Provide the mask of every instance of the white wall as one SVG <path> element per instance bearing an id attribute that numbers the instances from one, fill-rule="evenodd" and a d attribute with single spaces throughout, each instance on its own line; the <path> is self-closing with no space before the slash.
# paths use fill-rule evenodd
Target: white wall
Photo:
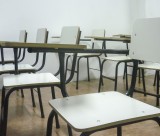
<path id="1" fill-rule="evenodd" d="M 131 16 L 130 4 L 131 4 L 129 0 L 70 0 L 1 0 L 0 9 L 0 16 L 1 20 L 0 25 L 0 39 L 3 40 L 18 41 L 19 30 L 26 29 L 28 33 L 28 42 L 34 42 L 37 29 L 40 28 L 45 27 L 49 30 L 49 42 L 53 42 L 53 39 L 50 38 L 53 35 L 59 35 L 61 30 L 62 26 L 73 25 L 77 25 L 81 27 L 82 32 L 82 36 L 90 35 L 92 29 L 97 28 L 102 28 L 106 29 L 106 35 L 109 36 L 121 33 L 126 34 L 130 34 L 131 30 L 131 23 L 130 14 Z M 48 71 L 54 73 L 56 70 L 57 64 L 57 56 L 53 55 L 49 55 L 45 69 L 42 71 Z M 107 42 L 108 48 L 125 48 L 125 44 L 117 42 Z M 109 66 L 108 71 L 106 70 L 109 75 L 113 76 L 113 69 L 111 63 Z M 28 63 L 33 63 L 33 55 L 28 55 L 27 59 Z M 82 79 L 86 78 L 86 73 L 80 74 Z M 81 71 L 85 72 L 84 63 L 83 61 Z M 6 51 L 7 56 L 10 56 L 11 52 Z M 91 75 L 96 78 L 99 74 L 98 72 L 97 75 Z M 92 65 L 97 65 L 96 63 L 92 63 Z M 51 61 L 55 60 L 55 62 Z M 122 74 L 122 72 L 119 73 Z"/>
<path id="2" fill-rule="evenodd" d="M 145 5 L 146 0 L 131 0 L 131 5 L 130 3 L 131 9 L 131 14 L 130 18 L 131 22 L 131 29 L 132 27 L 132 26 L 134 23 L 136 19 L 141 18 L 145 18 L 145 13 L 146 15 L 145 11 L 145 7 L 146 3 Z"/>
<path id="3" fill-rule="evenodd" d="M 145 11 L 146 13 L 146 17 L 149 18 L 156 17 L 160 17 L 160 1 L 158 0 L 151 0 L 153 1 L 149 0 L 146 0 Z"/>

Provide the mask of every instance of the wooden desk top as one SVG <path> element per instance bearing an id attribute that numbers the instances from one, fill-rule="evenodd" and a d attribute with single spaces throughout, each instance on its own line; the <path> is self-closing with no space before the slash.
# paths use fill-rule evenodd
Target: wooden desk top
<path id="1" fill-rule="evenodd" d="M 50 38 L 60 38 L 62 36 L 53 36 Z"/>
<path id="2" fill-rule="evenodd" d="M 44 43 L 27 43 L 15 42 L 11 42 L 1 41 L 0 44 L 1 47 L 10 48 L 45 48 L 58 49 L 62 48 L 65 49 L 63 48 L 71 49 L 69 48 L 73 49 L 71 48 L 76 49 L 85 49 L 86 47 L 86 45 L 80 45 L 76 44 L 78 45 L 72 44 L 60 44 L 46 43 L 48 44 Z"/>
<path id="3" fill-rule="evenodd" d="M 66 53 L 108 53 L 113 54 L 117 53 L 120 54 L 124 54 L 128 53 L 128 50 L 123 50 L 107 49 L 93 49 L 95 50 L 91 49 L 87 49 L 87 46 L 86 45 L 70 44 L 60 44 L 46 43 L 48 44 L 44 43 L 28 43 L 12 42 L 6 42 L 2 41 L 2 43 L 0 40 L 0 47 L 7 48 L 28 48 L 28 50 L 30 53 L 37 52 L 61 52 L 59 51 Z M 57 50 L 60 49 L 62 50 Z"/>
<path id="4" fill-rule="evenodd" d="M 122 34 L 118 34 L 116 35 L 112 35 L 114 36 L 122 38 L 131 38 L 131 35 Z"/>
<path id="5" fill-rule="evenodd" d="M 126 38 L 114 37 L 104 37 L 90 36 L 85 36 L 85 38 L 94 38 L 96 40 L 111 41 L 115 41 L 128 42 L 129 43 L 131 39 L 130 38 Z"/>
<path id="6" fill-rule="evenodd" d="M 80 41 L 91 41 L 91 38 L 80 38 Z M 50 38 L 61 38 L 61 36 L 53 36 Z"/>
<path id="7" fill-rule="evenodd" d="M 90 131 L 97 129 L 100 129 L 117 125 L 121 125 L 120 124 L 133 122 L 160 116 L 160 109 L 149 105 L 132 98 L 127 96 L 120 93 L 111 91 L 112 92 L 95 93 L 76 96 L 68 97 L 59 99 L 55 99 L 48 102 L 54 110 L 73 128 L 77 131 L 81 132 L 85 132 Z"/>

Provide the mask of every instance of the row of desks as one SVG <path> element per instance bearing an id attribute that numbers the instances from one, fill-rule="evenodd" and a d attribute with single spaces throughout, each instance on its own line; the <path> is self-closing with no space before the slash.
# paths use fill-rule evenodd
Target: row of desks
<path id="1" fill-rule="evenodd" d="M 27 48 L 30 53 L 39 52 L 53 52 L 58 53 L 59 57 L 60 71 L 60 75 L 61 87 L 62 95 L 65 97 L 69 96 L 68 95 L 66 91 L 65 84 L 66 82 L 70 82 L 73 76 L 73 73 L 72 73 L 67 81 L 65 81 L 64 75 L 65 67 L 64 69 L 65 59 L 65 53 L 98 53 L 117 54 L 128 54 L 128 50 L 127 49 L 125 50 L 106 49 L 88 49 L 87 50 L 86 45 L 79 45 L 61 44 L 51 44 L 33 43 L 26 43 L 12 42 L 8 42 L 2 41 L 4 42 L 0 42 L 1 49 L 2 48 L 13 48 L 14 50 L 15 67 L 15 71 L 19 72 L 18 71 L 17 54 L 18 47 L 19 48 Z M 133 61 L 134 65 L 132 77 L 131 86 L 128 92 L 127 91 L 127 95 L 132 95 L 135 87 L 136 79 L 136 73 L 138 65 L 138 61 L 134 60 Z M 130 38 L 126 38 L 104 37 L 86 37 L 89 38 L 94 38 L 95 40 L 110 41 L 118 41 L 123 42 L 128 44 L 130 42 Z M 74 60 L 72 66 L 74 68 L 75 68 L 76 60 L 77 55 L 74 56 Z"/>

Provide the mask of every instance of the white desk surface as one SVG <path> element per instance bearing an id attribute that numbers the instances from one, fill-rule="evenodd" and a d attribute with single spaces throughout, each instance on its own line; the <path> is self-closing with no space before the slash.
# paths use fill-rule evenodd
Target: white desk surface
<path id="1" fill-rule="evenodd" d="M 82 132 L 90 131 L 96 129 L 94 128 L 98 129 L 112 126 L 124 123 L 133 122 L 131 121 L 136 121 L 153 117 L 157 117 L 160 116 L 160 109 L 154 107 L 134 99 L 119 93 L 111 91 L 112 92 L 96 93 L 69 97 L 65 98 L 57 99 L 49 101 L 50 104 L 57 113 L 73 128 L 77 131 Z"/>
<path id="2" fill-rule="evenodd" d="M 116 37 L 112 36 L 114 37 L 105 37 L 91 36 L 85 36 L 85 38 L 92 38 L 96 40 L 100 40 L 111 41 L 119 41 L 126 42 L 130 42 L 130 38 L 126 37 L 128 38 L 124 37 L 126 38 Z"/>
<path id="3" fill-rule="evenodd" d="M 27 48 L 29 47 L 33 48 L 31 47 L 38 48 L 49 48 L 53 49 L 66 48 L 82 49 L 86 48 L 86 45 L 71 44 L 60 44 L 56 43 L 58 44 L 48 43 L 28 43 L 14 42 L 0 41 L 0 45 L 1 47 L 16 48 L 16 47 L 19 48 Z"/>

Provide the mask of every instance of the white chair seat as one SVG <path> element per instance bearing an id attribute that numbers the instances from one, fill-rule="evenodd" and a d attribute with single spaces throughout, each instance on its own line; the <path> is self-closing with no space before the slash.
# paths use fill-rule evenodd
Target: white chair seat
<path id="1" fill-rule="evenodd" d="M 28 86 L 36 84 L 34 85 L 40 85 L 55 84 L 59 84 L 60 82 L 61 81 L 52 74 L 50 73 L 35 73 L 37 74 L 31 73 L 32 74 L 24 73 L 26 74 L 13 75 L 7 76 L 3 78 L 3 84 L 5 88 L 12 87 Z"/>
<path id="2" fill-rule="evenodd" d="M 6 64 L 4 65 L 0 65 L 0 72 L 14 72 L 15 70 L 15 68 L 14 64 Z M 31 70 L 32 71 L 33 70 L 34 72 L 35 68 L 28 64 L 18 64 L 18 70 L 20 71 Z"/>
<path id="3" fill-rule="evenodd" d="M 110 56 L 108 57 L 100 57 L 103 59 L 115 61 L 119 61 L 132 60 L 129 56 Z"/>
<path id="4" fill-rule="evenodd" d="M 138 67 L 144 69 L 158 70 L 160 70 L 160 64 L 158 63 L 154 63 L 150 64 L 139 64 Z"/>
<path id="5" fill-rule="evenodd" d="M 13 61 L 14 63 L 14 59 L 12 58 L 5 58 L 4 62 L 5 60 L 5 62 L 10 61 L 8 62 Z"/>

